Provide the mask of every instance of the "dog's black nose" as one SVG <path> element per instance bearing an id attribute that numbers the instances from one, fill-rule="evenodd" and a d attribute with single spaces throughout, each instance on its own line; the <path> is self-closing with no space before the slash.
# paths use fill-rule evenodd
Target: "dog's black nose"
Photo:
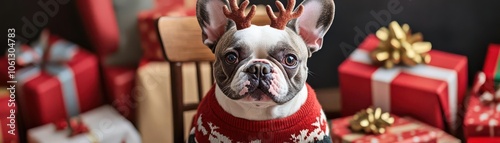
<path id="1" fill-rule="evenodd" d="M 269 75 L 272 71 L 271 65 L 267 63 L 260 62 L 256 62 L 251 64 L 247 67 L 246 72 L 252 75 L 255 75 L 255 77 L 261 77 L 267 75 Z"/>

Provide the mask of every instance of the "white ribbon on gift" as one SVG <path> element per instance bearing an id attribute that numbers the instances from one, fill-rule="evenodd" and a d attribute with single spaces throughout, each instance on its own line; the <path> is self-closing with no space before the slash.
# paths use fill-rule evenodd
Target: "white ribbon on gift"
<path id="1" fill-rule="evenodd" d="M 79 115 L 82 121 L 88 128 L 90 132 L 84 134 L 80 134 L 70 137 L 68 137 L 70 130 L 56 130 L 56 126 L 53 124 L 47 124 L 33 128 L 29 129 L 27 132 L 27 137 L 38 143 L 76 143 L 86 143 L 90 142 L 109 143 L 141 143 L 141 137 L 139 133 L 135 128 L 132 123 L 119 114 L 112 106 L 108 105 L 104 105 L 96 108 Z"/>
<path id="2" fill-rule="evenodd" d="M 424 65 L 420 64 L 412 67 L 395 66 L 395 67 L 391 69 L 387 69 L 382 67 L 377 69 L 372 75 L 372 81 L 371 85 L 372 89 L 372 102 L 374 106 L 379 107 L 383 110 L 389 112 L 391 108 L 390 105 L 391 101 L 390 84 L 393 80 L 399 73 L 403 72 L 414 75 L 438 80 L 446 81 L 448 86 L 448 96 L 450 112 L 450 124 L 452 128 L 455 128 L 454 124 L 456 120 L 458 89 L 457 72 L 453 70 L 434 66 L 430 65 Z M 361 49 L 356 49 L 350 56 L 351 60 L 359 63 L 368 64 L 373 64 L 371 59 L 368 51 Z"/>
<path id="3" fill-rule="evenodd" d="M 51 45 L 52 47 L 49 57 L 45 66 L 45 71 L 50 74 L 56 76 L 61 83 L 62 90 L 64 103 L 68 116 L 70 117 L 78 115 L 80 110 L 79 108 L 78 95 L 75 81 L 74 77 L 74 73 L 72 69 L 62 62 L 68 61 L 74 56 L 77 50 L 77 46 L 70 42 L 64 40 L 60 40 L 55 43 Z M 23 61 L 35 63 L 34 65 L 22 69 L 17 72 L 16 78 L 20 85 L 24 85 L 28 81 L 40 75 L 42 71 L 41 63 L 43 59 L 35 59 L 32 57 L 42 57 L 44 49 L 46 47 L 45 42 L 38 42 L 33 45 L 33 52 L 29 52 L 21 53 L 19 58 L 27 58 Z M 31 54 L 38 54 L 36 55 L 30 55 Z"/>

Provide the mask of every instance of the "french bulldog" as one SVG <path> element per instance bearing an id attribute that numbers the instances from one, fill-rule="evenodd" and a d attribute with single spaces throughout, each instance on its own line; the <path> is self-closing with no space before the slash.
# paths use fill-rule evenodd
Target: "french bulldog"
<path id="1" fill-rule="evenodd" d="M 213 69 L 215 84 L 199 105 L 197 113 L 194 118 L 188 142 L 327 142 L 331 142 L 329 131 L 324 114 L 313 90 L 306 82 L 308 74 L 307 60 L 315 52 L 321 49 L 324 36 L 333 22 L 335 6 L 333 0 L 306 0 L 294 9 L 296 0 L 288 0 L 286 8 L 281 2 L 275 1 L 279 11 L 275 14 L 270 6 L 267 6 L 267 13 L 271 21 L 270 25 L 260 26 L 252 25 L 251 20 L 255 13 L 255 5 L 252 6 L 249 12 L 245 14 L 245 9 L 250 4 L 248 0 L 244 1 L 238 6 L 236 0 L 197 0 L 197 18 L 202 31 L 202 42 L 209 47 L 215 55 Z"/>

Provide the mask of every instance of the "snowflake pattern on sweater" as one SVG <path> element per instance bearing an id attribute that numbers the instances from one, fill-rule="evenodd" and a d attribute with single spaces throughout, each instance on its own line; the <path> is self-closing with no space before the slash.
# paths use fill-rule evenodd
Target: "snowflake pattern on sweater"
<path id="1" fill-rule="evenodd" d="M 331 142 L 329 130 L 325 116 L 317 100 L 314 92 L 311 87 L 307 84 L 308 94 L 308 98 L 302 107 L 294 114 L 288 117 L 264 121 L 253 121 L 235 117 L 224 111 L 216 101 L 214 93 L 214 88 L 212 88 L 200 104 L 198 111 L 193 120 L 192 127 L 188 141 L 190 143 L 254 143 L 283 142 L 294 143 L 317 142 Z"/>

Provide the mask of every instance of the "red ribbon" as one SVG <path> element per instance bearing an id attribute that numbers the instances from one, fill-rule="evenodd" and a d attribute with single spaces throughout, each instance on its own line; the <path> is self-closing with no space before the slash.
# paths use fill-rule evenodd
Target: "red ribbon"
<path id="1" fill-rule="evenodd" d="M 56 127 L 56 130 L 61 131 L 59 130 L 63 130 L 67 128 L 68 128 L 71 130 L 70 137 L 73 136 L 80 134 L 88 133 L 89 131 L 88 127 L 82 122 L 80 118 L 72 118 L 72 119 L 60 121 L 54 123 Z"/>
<path id="2" fill-rule="evenodd" d="M 476 76 L 475 82 L 472 89 L 473 93 L 475 93 L 480 98 L 481 102 L 485 103 L 486 104 L 491 103 L 495 103 L 500 102 L 500 90 L 496 89 L 495 87 L 495 83 L 493 79 L 487 78 L 484 72 L 479 72 Z"/>

